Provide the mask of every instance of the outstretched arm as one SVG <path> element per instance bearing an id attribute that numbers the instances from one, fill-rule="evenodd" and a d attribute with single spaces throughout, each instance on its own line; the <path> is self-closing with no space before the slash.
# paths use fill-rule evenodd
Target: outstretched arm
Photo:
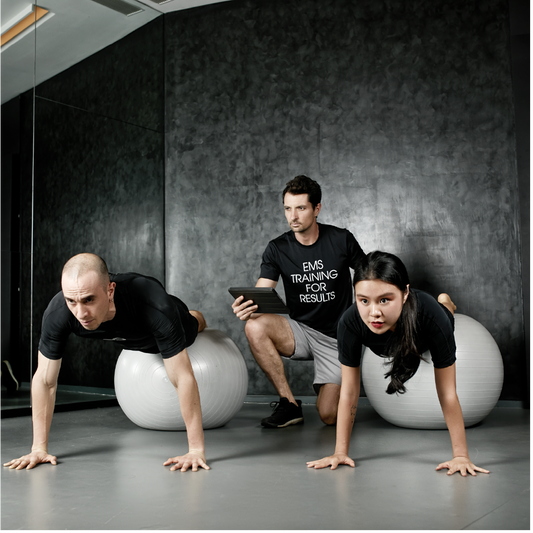
<path id="1" fill-rule="evenodd" d="M 348 455 L 351 434 L 355 418 L 360 392 L 360 367 L 349 367 L 341 364 L 342 372 L 342 377 L 337 419 L 336 442 L 335 453 L 331 456 L 319 460 L 307 462 L 308 467 L 319 469 L 331 466 L 331 470 L 336 469 L 338 465 L 344 464 L 355 467 L 355 463 Z"/>
<path id="2" fill-rule="evenodd" d="M 463 416 L 456 390 L 455 368 L 455 364 L 442 369 L 435 368 L 435 377 L 437 392 L 444 416 L 449 432 L 452 445 L 453 459 L 442 463 L 437 466 L 435 470 L 448 469 L 448 476 L 456 472 L 460 472 L 462 476 L 467 476 L 467 472 L 476 477 L 476 472 L 489 473 L 489 471 L 475 466 L 469 459 Z"/>
<path id="3" fill-rule="evenodd" d="M 61 360 L 53 360 L 46 358 L 39 350 L 38 355 L 38 367 L 33 377 L 32 384 L 32 411 L 33 433 L 33 445 L 29 454 L 3 464 L 12 469 L 31 469 L 41 463 L 49 462 L 56 465 L 57 457 L 48 454 L 48 439 L 54 410 L 58 377 L 61 364 Z"/>
<path id="4" fill-rule="evenodd" d="M 186 349 L 173 357 L 164 359 L 165 368 L 168 376 L 177 391 L 182 415 L 186 426 L 189 448 L 187 455 L 170 458 L 163 464 L 167 466 L 173 464 L 171 470 L 179 469 L 183 472 L 190 468 L 196 472 L 199 466 L 209 471 L 210 467 L 206 463 L 202 417 L 199 391 L 187 351 Z"/>

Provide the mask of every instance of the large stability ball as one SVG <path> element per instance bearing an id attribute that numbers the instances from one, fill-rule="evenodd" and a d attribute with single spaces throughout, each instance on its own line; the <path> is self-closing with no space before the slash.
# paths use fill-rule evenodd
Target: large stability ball
<path id="1" fill-rule="evenodd" d="M 491 335 L 484 326 L 472 318 L 461 314 L 455 314 L 456 364 L 456 386 L 466 428 L 479 422 L 488 415 L 498 401 L 503 383 L 503 364 L 499 348 Z M 406 428 L 445 429 L 446 425 L 436 390 L 434 370 L 429 351 L 423 354 L 424 359 L 413 377 L 405 383 L 407 393 L 390 395 L 385 392 L 391 378 L 385 379 L 384 375 L 391 366 L 385 363 L 390 359 L 377 356 L 371 349 L 365 348 L 362 363 L 362 379 L 365 391 L 372 406 L 382 418 L 395 425 Z"/>
<path id="2" fill-rule="evenodd" d="M 206 328 L 199 333 L 195 341 L 187 350 L 198 385 L 202 412 L 203 429 L 208 429 L 223 426 L 241 409 L 247 392 L 248 382 L 247 368 L 240 350 L 230 338 L 217 329 Z M 128 418 L 140 427 L 157 430 L 185 430 L 185 424 L 181 413 L 179 400 L 176 390 L 168 378 L 161 355 L 123 349 L 117 362 L 114 379 L 116 396 L 120 406 Z"/>

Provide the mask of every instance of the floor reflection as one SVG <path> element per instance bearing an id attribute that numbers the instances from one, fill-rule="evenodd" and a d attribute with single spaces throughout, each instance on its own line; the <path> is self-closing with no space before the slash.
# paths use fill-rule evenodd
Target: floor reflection
<path id="1" fill-rule="evenodd" d="M 114 389 L 105 389 L 86 387 L 78 387 L 59 385 L 56 397 L 56 412 L 97 407 L 105 407 L 118 405 L 115 394 Z M 1 417 L 4 418 L 16 416 L 25 416 L 31 413 L 31 395 L 29 383 L 21 383 L 17 391 L 8 392 L 6 388 L 2 386 L 1 393 Z"/>

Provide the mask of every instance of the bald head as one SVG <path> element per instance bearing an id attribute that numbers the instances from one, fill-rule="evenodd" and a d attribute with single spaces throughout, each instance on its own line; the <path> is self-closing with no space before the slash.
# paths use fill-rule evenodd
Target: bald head
<path id="1" fill-rule="evenodd" d="M 114 291 L 116 284 L 110 280 L 106 264 L 100 257 L 94 254 L 84 253 L 73 257 L 64 265 L 61 282 L 63 295 L 68 308 L 86 330 L 96 330 L 102 323 L 113 319 L 117 310 L 114 304 Z"/>
<path id="2" fill-rule="evenodd" d="M 63 267 L 62 276 L 62 280 L 67 279 L 74 281 L 91 272 L 96 273 L 105 291 L 106 291 L 110 282 L 109 274 L 106 263 L 102 258 L 95 254 L 89 253 L 82 253 L 71 257 Z"/>

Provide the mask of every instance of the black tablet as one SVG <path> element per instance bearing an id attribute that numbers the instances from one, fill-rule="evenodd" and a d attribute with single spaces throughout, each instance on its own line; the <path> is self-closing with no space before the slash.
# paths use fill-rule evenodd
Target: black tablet
<path id="1" fill-rule="evenodd" d="M 243 301 L 251 300 L 258 306 L 257 313 L 289 314 L 289 310 L 274 288 L 270 287 L 230 287 L 229 291 L 235 299 L 241 296 L 245 296 Z"/>

